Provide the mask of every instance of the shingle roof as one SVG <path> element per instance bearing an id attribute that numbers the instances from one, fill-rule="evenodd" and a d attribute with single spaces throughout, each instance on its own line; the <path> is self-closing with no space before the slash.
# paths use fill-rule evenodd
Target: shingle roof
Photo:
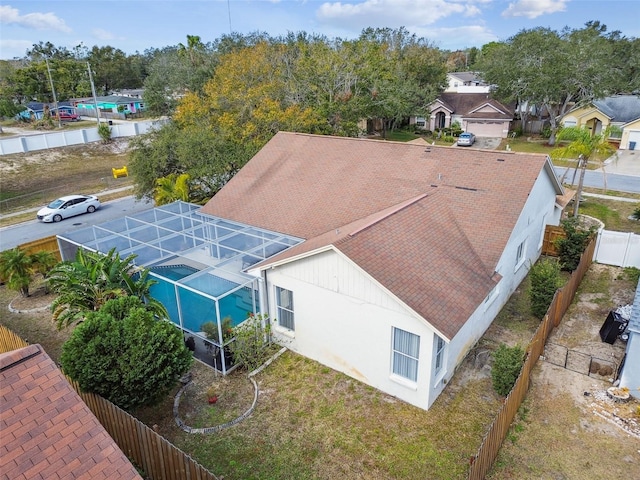
<path id="1" fill-rule="evenodd" d="M 431 146 L 415 144 L 280 132 L 215 196 L 203 207 L 202 212 L 307 239 L 302 243 L 265 262 L 270 263 L 328 248 L 339 250 L 446 336 L 451 339 L 495 285 L 494 271 L 536 179 L 544 173 L 547 158 L 543 155 Z M 556 184 L 558 195 L 563 190 Z"/>
<path id="2" fill-rule="evenodd" d="M 438 98 L 447 108 L 457 115 L 460 115 L 466 118 L 483 118 L 509 120 L 513 119 L 515 109 L 514 105 L 506 105 L 490 97 L 490 93 L 462 93 L 446 92 L 439 95 Z M 496 111 L 489 116 L 485 113 L 474 111 L 484 105 L 491 105 Z"/>
<path id="3" fill-rule="evenodd" d="M 640 97 L 633 95 L 617 95 L 593 101 L 594 106 L 614 121 L 624 124 L 640 118 Z"/>
<path id="4" fill-rule="evenodd" d="M 39 345 L 32 345 L 0 355 L 0 470 L 6 478 L 13 480 L 98 480 L 102 479 L 143 480 L 136 470 L 74 390 L 54 363 Z"/>

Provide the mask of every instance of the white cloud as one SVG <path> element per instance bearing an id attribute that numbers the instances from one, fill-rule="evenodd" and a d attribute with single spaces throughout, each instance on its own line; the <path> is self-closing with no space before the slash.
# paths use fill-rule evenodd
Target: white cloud
<path id="1" fill-rule="evenodd" d="M 66 33 L 71 32 L 71 29 L 66 25 L 65 21 L 56 16 L 54 13 L 30 13 L 21 15 L 19 10 L 10 6 L 0 6 L 0 24 L 9 25 L 18 25 L 29 29 L 42 30 L 54 30 Z"/>
<path id="2" fill-rule="evenodd" d="M 444 28 L 414 28 L 410 29 L 419 36 L 428 39 L 437 47 L 447 50 L 455 50 L 462 49 L 474 46 L 478 47 L 490 42 L 501 40 L 491 31 L 484 26 L 476 25 L 467 26 Z"/>
<path id="3" fill-rule="evenodd" d="M 526 17 L 530 19 L 533 19 L 545 14 L 551 14 L 565 11 L 567 0 L 519 0 L 513 3 L 510 3 L 508 8 L 502 12 L 502 17 Z"/>
<path id="4" fill-rule="evenodd" d="M 92 35 L 99 40 L 107 41 L 116 39 L 115 35 L 108 31 L 100 28 L 96 28 L 91 30 Z"/>
<path id="5" fill-rule="evenodd" d="M 33 47 L 34 42 L 26 40 L 18 40 L 6 39 L 2 38 L 0 41 L 0 58 L 4 59 L 8 59 L 16 57 L 23 57 L 27 51 Z"/>
<path id="6" fill-rule="evenodd" d="M 412 25 L 430 25 L 441 19 L 454 14 L 465 15 L 469 12 L 475 12 L 475 6 L 468 11 L 464 4 L 450 2 L 442 0 L 366 0 L 360 3 L 347 3 L 335 2 L 322 4 L 316 11 L 316 16 L 320 22 L 345 27 L 354 30 L 360 30 L 367 27 L 396 27 Z"/>

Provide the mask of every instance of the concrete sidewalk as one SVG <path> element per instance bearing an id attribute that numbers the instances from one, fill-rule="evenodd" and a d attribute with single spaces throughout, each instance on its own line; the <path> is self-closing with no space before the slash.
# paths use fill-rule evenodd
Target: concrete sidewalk
<path id="1" fill-rule="evenodd" d="M 25 213 L 36 212 L 44 206 L 37 206 L 39 207 L 34 207 L 6 214 L 0 214 L 0 219 L 4 219 L 13 217 L 21 215 Z M 128 185 L 126 186 L 113 189 L 105 190 L 95 194 L 96 196 L 107 195 L 114 193 L 122 192 L 127 190 L 131 190 L 135 187 L 132 185 Z"/>

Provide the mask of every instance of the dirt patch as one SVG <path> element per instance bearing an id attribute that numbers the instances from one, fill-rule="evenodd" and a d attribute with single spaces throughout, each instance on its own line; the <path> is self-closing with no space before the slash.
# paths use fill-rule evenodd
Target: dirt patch
<path id="1" fill-rule="evenodd" d="M 11 300 L 9 308 L 19 312 L 37 312 L 42 310 L 46 310 L 54 299 L 54 295 L 50 294 L 44 283 L 30 288 L 29 296 L 25 297 L 18 295 Z"/>
<path id="2" fill-rule="evenodd" d="M 0 207 L 8 212 L 18 209 L 42 205 L 62 195 L 73 193 L 97 193 L 106 188 L 112 188 L 129 184 L 131 179 L 125 177 L 114 180 L 111 169 L 115 167 L 120 168 L 128 164 L 128 138 L 118 138 L 107 144 L 96 142 L 88 144 L 43 150 L 22 154 L 0 155 L 0 198 L 5 201 Z"/>
<path id="3" fill-rule="evenodd" d="M 192 375 L 192 380 L 186 387 L 181 397 L 178 412 L 179 416 L 185 424 L 193 428 L 205 428 L 225 424 L 239 417 L 251 407 L 255 394 L 253 385 L 244 371 L 236 370 L 227 376 L 223 376 L 208 366 L 196 361 L 191 371 Z M 212 397 L 216 399 L 214 403 L 210 401 Z"/>

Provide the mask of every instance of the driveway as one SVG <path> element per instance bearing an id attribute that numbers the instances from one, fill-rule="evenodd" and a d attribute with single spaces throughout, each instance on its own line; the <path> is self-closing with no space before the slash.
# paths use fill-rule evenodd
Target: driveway
<path id="1" fill-rule="evenodd" d="M 618 150 L 615 154 L 604 162 L 604 169 L 606 173 L 635 176 L 640 176 L 640 150 Z"/>
<path id="2" fill-rule="evenodd" d="M 472 148 L 485 149 L 489 149 L 493 150 L 497 149 L 500 144 L 502 139 L 498 137 L 476 137 L 476 139 L 472 147 Z M 457 143 L 453 146 L 458 146 Z"/>

